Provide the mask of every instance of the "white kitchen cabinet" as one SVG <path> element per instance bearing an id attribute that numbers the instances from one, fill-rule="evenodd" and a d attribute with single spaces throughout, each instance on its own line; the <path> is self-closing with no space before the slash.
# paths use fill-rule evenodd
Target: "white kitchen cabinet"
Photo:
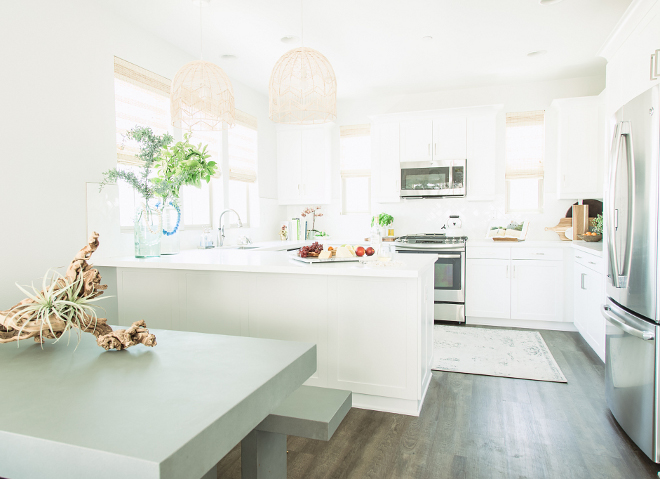
<path id="1" fill-rule="evenodd" d="M 563 321 L 563 261 L 521 260 L 513 259 L 511 263 L 511 319 L 553 321 Z"/>
<path id="2" fill-rule="evenodd" d="M 462 116 L 449 116 L 433 119 L 433 146 L 432 148 L 433 160 L 448 160 L 465 159 L 467 154 L 467 140 L 466 117 Z"/>
<path id="3" fill-rule="evenodd" d="M 400 162 L 406 162 L 453 160 L 466 158 L 467 143 L 466 116 L 443 116 L 435 119 L 412 120 L 400 122 Z"/>
<path id="4" fill-rule="evenodd" d="M 575 254 L 573 274 L 574 308 L 574 322 L 576 327 L 585 340 L 604 362 L 605 359 L 605 334 L 606 322 L 600 311 L 605 295 L 604 276 L 598 269 L 601 259 L 592 255 L 580 252 Z"/>
<path id="5" fill-rule="evenodd" d="M 433 159 L 432 149 L 433 139 L 433 120 L 411 120 L 409 121 L 404 121 L 400 123 L 400 162 L 407 162 L 430 161 Z"/>
<path id="6" fill-rule="evenodd" d="M 331 138 L 329 125 L 309 127 L 283 127 L 277 131 L 278 198 L 279 204 L 283 205 L 308 204 L 312 203 L 325 204 L 330 203 L 331 185 Z"/>
<path id="7" fill-rule="evenodd" d="M 478 258 L 472 259 L 468 258 L 466 265 L 466 316 L 501 318 L 510 318 L 511 311 L 510 259 L 492 259 Z"/>
<path id="8" fill-rule="evenodd" d="M 491 114 L 467 118 L 467 194 L 466 199 L 474 201 L 489 201 L 494 198 L 496 182 L 497 144 L 497 114 Z"/>
<path id="9" fill-rule="evenodd" d="M 603 150 L 600 146 L 604 128 L 604 117 L 601 113 L 602 107 L 602 100 L 597 96 L 561 99 L 553 101 L 551 108 L 557 128 L 557 194 L 560 199 L 603 198 L 603 169 L 605 161 Z"/>
<path id="10" fill-rule="evenodd" d="M 373 197 L 376 202 L 383 203 L 387 203 L 400 202 L 400 179 L 401 175 L 399 155 L 400 129 L 399 123 L 377 123 L 372 125 L 371 131 L 372 137 L 372 187 Z"/>

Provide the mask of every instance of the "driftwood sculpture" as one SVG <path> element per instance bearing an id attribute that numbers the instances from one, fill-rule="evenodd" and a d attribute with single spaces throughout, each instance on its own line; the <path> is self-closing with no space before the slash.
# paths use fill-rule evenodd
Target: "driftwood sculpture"
<path id="1" fill-rule="evenodd" d="M 156 337 L 147 330 L 144 320 L 134 322 L 129 329 L 113 331 L 106 319 L 85 313 L 77 315 L 75 321 L 70 320 L 71 316 L 62 311 L 50 313 L 42 307 L 40 316 L 34 311 L 38 301 L 28 297 L 6 311 L 0 311 L 0 344 L 33 338 L 38 343 L 43 343 L 45 339 L 59 339 L 66 331 L 76 327 L 82 332 L 92 333 L 97 338 L 97 344 L 107 350 L 114 349 L 121 350 L 140 343 L 150 347 L 156 346 Z M 101 285 L 101 276 L 98 270 L 92 268 L 88 261 L 99 246 L 98 233 L 93 233 L 87 245 L 78 252 L 68 267 L 65 276 L 61 276 L 47 288 L 50 296 L 57 297 L 58 292 L 74 295 L 73 302 L 77 299 L 92 300 L 101 295 L 107 289 L 107 285 Z"/>

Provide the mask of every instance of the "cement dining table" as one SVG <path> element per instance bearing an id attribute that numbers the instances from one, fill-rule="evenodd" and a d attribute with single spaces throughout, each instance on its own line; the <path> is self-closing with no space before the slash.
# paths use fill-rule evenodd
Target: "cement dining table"
<path id="1" fill-rule="evenodd" d="M 314 373 L 316 366 L 316 345 L 306 343 L 175 331 L 153 330 L 157 337 L 158 345 L 151 349 L 140 345 L 124 351 L 106 351 L 98 347 L 92 334 L 84 334 L 76 350 L 77 337 L 73 335 L 69 345 L 65 336 L 55 345 L 51 340 L 42 346 L 29 341 L 0 345 L 0 477 L 12 479 L 111 479 L 185 479 L 215 478 L 216 463 Z"/>

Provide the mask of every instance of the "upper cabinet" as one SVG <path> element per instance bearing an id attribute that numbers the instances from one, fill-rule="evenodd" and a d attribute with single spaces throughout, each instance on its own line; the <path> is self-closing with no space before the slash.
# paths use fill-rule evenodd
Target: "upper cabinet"
<path id="1" fill-rule="evenodd" d="M 414 120 L 400 122 L 400 162 L 413 162 L 461 159 L 466 159 L 466 120 L 465 116 L 447 116 L 434 119 Z"/>
<path id="2" fill-rule="evenodd" d="M 466 119 L 464 116 L 449 116 L 433 120 L 433 160 L 447 160 L 466 159 L 467 144 Z"/>
<path id="3" fill-rule="evenodd" d="M 467 193 L 466 197 L 468 200 L 485 201 L 492 200 L 495 196 L 497 156 L 497 112 L 467 118 Z"/>
<path id="4" fill-rule="evenodd" d="M 381 203 L 400 202 L 400 189 L 401 173 L 399 156 L 400 134 L 400 127 L 399 123 L 374 123 L 371 128 L 372 146 L 372 190 L 374 201 Z"/>
<path id="5" fill-rule="evenodd" d="M 320 126 L 298 127 L 280 127 L 277 132 L 278 200 L 280 205 L 292 205 L 316 203 L 321 204 L 330 204 L 331 186 L 331 125 Z"/>
<path id="6" fill-rule="evenodd" d="M 559 199 L 603 198 L 603 177 L 606 152 L 602 146 L 605 126 L 604 110 L 601 99 L 597 96 L 588 97 L 561 99 L 553 101 L 551 108 L 552 120 L 556 122 L 557 140 L 556 150 L 557 158 L 557 194 Z"/>
<path id="7" fill-rule="evenodd" d="M 495 196 L 497 164 L 497 126 L 503 110 L 501 105 L 495 105 L 426 112 L 400 113 L 375 117 L 372 121 L 372 192 L 373 200 L 380 203 L 400 202 L 401 165 L 410 162 L 425 162 L 462 159 L 467 159 L 467 200 L 492 200 Z"/>

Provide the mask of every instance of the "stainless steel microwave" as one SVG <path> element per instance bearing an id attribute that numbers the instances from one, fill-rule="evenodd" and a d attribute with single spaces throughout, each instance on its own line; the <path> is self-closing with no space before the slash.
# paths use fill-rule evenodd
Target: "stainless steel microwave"
<path id="1" fill-rule="evenodd" d="M 401 163 L 401 186 L 400 197 L 405 198 L 461 197 L 466 196 L 466 159 L 461 160 L 448 160 L 424 162 Z"/>

